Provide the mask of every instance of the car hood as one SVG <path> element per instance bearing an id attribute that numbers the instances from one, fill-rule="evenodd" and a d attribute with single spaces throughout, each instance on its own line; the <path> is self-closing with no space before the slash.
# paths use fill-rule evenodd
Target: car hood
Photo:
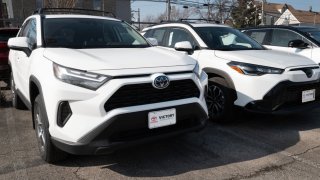
<path id="1" fill-rule="evenodd" d="M 266 66 L 284 69 L 286 68 L 293 67 L 304 66 L 313 65 L 317 65 L 315 62 L 308 58 L 298 55 L 290 53 L 283 52 L 271 50 L 252 50 L 230 51 L 217 51 L 216 49 L 215 54 L 216 56 L 227 60 L 253 64 Z"/>
<path id="2" fill-rule="evenodd" d="M 180 66 L 188 66 L 196 64 L 196 61 L 184 54 L 176 52 L 176 53 L 166 50 L 155 47 L 150 47 L 148 48 L 125 48 L 91 49 L 80 49 L 58 48 L 47 48 L 44 52 L 44 56 L 50 60 L 58 64 L 76 69 L 89 71 L 110 70 L 130 69 L 149 68 L 165 67 Z"/>

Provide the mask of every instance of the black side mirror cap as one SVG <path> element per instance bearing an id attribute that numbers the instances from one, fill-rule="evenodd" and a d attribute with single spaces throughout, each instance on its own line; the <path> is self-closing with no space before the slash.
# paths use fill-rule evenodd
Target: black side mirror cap
<path id="1" fill-rule="evenodd" d="M 289 41 L 288 46 L 288 47 L 295 48 L 303 49 L 308 48 L 309 44 L 304 42 L 303 40 L 300 40 L 296 39 L 298 40 L 293 40 Z"/>

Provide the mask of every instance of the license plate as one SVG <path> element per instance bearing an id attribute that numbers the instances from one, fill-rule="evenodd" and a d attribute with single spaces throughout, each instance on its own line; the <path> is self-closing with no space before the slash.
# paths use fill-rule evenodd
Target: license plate
<path id="1" fill-rule="evenodd" d="M 176 109 L 166 109 L 168 110 L 163 110 L 159 111 L 149 112 L 148 117 L 148 123 L 149 129 L 159 128 L 160 127 L 167 126 L 171 125 L 176 124 Z"/>
<path id="2" fill-rule="evenodd" d="M 315 100 L 315 91 L 317 90 L 313 89 L 311 90 L 302 91 L 302 103 L 313 101 Z"/>

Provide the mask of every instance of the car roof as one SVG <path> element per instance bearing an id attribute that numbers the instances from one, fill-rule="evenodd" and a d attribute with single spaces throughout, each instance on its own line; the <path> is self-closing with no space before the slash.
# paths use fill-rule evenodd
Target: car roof
<path id="1" fill-rule="evenodd" d="M 159 27 L 176 26 L 180 26 L 184 27 L 188 26 L 192 28 L 197 27 L 228 27 L 232 28 L 229 26 L 221 24 L 209 23 L 196 23 L 192 22 L 192 23 L 181 21 L 183 22 L 177 21 L 173 21 L 175 22 L 164 22 L 148 27 L 143 29 L 142 32 L 144 32 L 151 29 Z"/>
<path id="2" fill-rule="evenodd" d="M 308 26 L 294 26 L 278 25 L 268 25 L 266 26 L 259 26 L 253 27 L 241 28 L 238 29 L 242 30 L 258 29 L 274 28 L 283 29 L 299 30 L 297 29 L 312 28 L 317 29 L 316 27 Z"/>
<path id="3" fill-rule="evenodd" d="M 102 16 L 88 15 L 71 14 L 55 14 L 53 15 L 44 15 L 45 18 L 81 18 L 96 19 L 103 19 L 117 21 L 122 21 L 120 20 L 115 18 Z"/>

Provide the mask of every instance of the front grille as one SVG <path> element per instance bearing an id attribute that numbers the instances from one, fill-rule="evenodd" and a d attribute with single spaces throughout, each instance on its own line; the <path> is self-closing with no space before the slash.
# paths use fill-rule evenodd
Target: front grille
<path id="1" fill-rule="evenodd" d="M 286 105 L 295 105 L 302 104 L 302 92 L 306 90 L 308 90 L 315 89 L 316 93 L 316 97 L 315 95 L 316 100 L 319 100 L 320 98 L 320 83 L 311 83 L 313 84 L 308 84 L 297 86 L 291 86 L 287 88 L 286 101 Z"/>
<path id="2" fill-rule="evenodd" d="M 148 104 L 170 101 L 189 98 L 196 97 L 200 97 L 200 91 L 194 81 L 190 79 L 185 80 L 171 81 L 169 86 L 164 89 L 157 89 L 153 87 L 151 83 L 138 84 L 128 85 L 123 86 L 114 94 L 111 97 L 104 105 L 105 109 L 107 112 L 113 109 L 124 107 L 134 106 Z"/>
<path id="3" fill-rule="evenodd" d="M 264 100 L 271 102 L 270 106 L 271 104 L 272 109 L 277 108 L 297 106 L 298 105 L 305 104 L 307 103 L 302 103 L 302 92 L 306 90 L 316 89 L 316 101 L 320 100 L 320 84 L 319 82 L 307 83 L 295 83 L 297 84 L 285 82 L 280 84 L 271 90 L 264 98 Z"/>

